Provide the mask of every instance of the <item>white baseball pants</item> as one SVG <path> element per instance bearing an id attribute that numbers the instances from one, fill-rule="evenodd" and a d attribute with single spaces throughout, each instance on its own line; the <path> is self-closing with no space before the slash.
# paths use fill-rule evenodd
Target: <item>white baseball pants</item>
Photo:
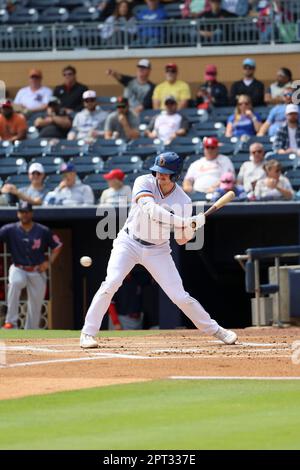
<path id="1" fill-rule="evenodd" d="M 145 246 L 134 240 L 125 232 L 122 230 L 114 241 L 113 247 L 107 269 L 107 274 L 106 278 L 95 295 L 89 308 L 86 317 L 83 333 L 94 336 L 98 333 L 104 316 L 110 304 L 112 297 L 121 285 L 126 276 L 136 264 L 140 264 L 145 267 L 167 295 L 202 332 L 207 334 L 212 335 L 217 331 L 219 327 L 216 321 L 212 319 L 199 302 L 190 296 L 184 289 L 181 278 L 171 255 L 169 243 L 159 246 Z"/>
<path id="2" fill-rule="evenodd" d="M 37 272 L 27 272 L 11 264 L 9 271 L 8 299 L 8 308 L 6 318 L 6 322 L 11 323 L 15 326 L 17 326 L 18 316 L 18 309 L 20 296 L 22 289 L 26 287 L 28 299 L 28 306 L 25 324 L 25 329 L 38 329 L 41 316 L 41 309 L 46 289 L 46 274 Z"/>

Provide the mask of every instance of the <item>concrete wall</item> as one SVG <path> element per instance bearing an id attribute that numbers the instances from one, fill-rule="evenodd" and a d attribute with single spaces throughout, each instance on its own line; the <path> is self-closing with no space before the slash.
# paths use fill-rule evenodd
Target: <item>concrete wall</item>
<path id="1" fill-rule="evenodd" d="M 78 77 L 81 82 L 85 83 L 91 88 L 96 89 L 99 95 L 116 95 L 121 93 L 122 87 L 118 86 L 113 79 L 107 76 L 105 72 L 109 68 L 115 69 L 125 74 L 134 74 L 137 58 L 126 59 L 116 59 L 57 61 L 45 61 L 41 62 L 27 61 L 9 61 L 0 63 L 0 76 L 6 83 L 11 96 L 14 96 L 17 89 L 27 84 L 28 70 L 33 67 L 40 67 L 44 74 L 44 84 L 52 87 L 62 82 L 61 69 L 70 62 L 78 69 Z M 219 80 L 227 85 L 241 77 L 241 63 L 246 55 L 220 56 L 207 56 L 197 57 L 180 57 L 158 58 L 152 59 L 153 69 L 151 78 L 153 82 L 158 83 L 164 79 L 163 69 L 166 63 L 172 61 L 178 64 L 180 72 L 180 78 L 190 83 L 194 93 L 199 83 L 203 78 L 203 72 L 206 64 L 213 63 L 217 65 L 219 70 Z M 257 62 L 257 78 L 268 84 L 273 81 L 278 68 L 284 66 L 291 69 L 296 80 L 300 75 L 299 54 L 295 53 L 273 54 L 268 55 L 262 54 L 250 54 Z"/>

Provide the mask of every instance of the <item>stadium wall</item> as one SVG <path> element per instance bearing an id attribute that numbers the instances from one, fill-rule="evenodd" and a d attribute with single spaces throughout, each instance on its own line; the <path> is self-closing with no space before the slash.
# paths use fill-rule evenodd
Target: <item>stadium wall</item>
<path id="1" fill-rule="evenodd" d="M 134 74 L 137 57 L 112 59 L 113 58 L 75 60 L 70 57 L 66 60 L 39 60 L 38 55 L 33 56 L 33 60 L 15 60 L 5 61 L 5 55 L 2 55 L 0 62 L 0 75 L 7 85 L 10 96 L 13 97 L 18 89 L 26 85 L 28 80 L 28 71 L 35 66 L 42 69 L 44 76 L 44 85 L 52 87 L 62 82 L 61 69 L 70 63 L 77 68 L 79 81 L 86 84 L 92 89 L 96 89 L 99 96 L 114 96 L 121 93 L 122 87 L 116 84 L 114 80 L 106 75 L 106 69 L 112 68 L 129 75 Z M 258 54 L 253 51 L 251 54 L 247 52 L 237 55 L 221 55 L 189 56 L 183 57 L 174 55 L 165 57 L 149 57 L 152 62 L 152 72 L 151 79 L 155 84 L 163 80 L 164 65 L 172 60 L 178 64 L 180 73 L 180 78 L 190 83 L 194 94 L 199 84 L 203 79 L 203 72 L 206 64 L 213 63 L 217 65 L 219 72 L 219 80 L 227 85 L 241 78 L 242 70 L 241 64 L 246 55 L 250 55 L 257 61 L 257 77 L 267 85 L 275 79 L 277 68 L 282 67 L 287 67 L 291 69 L 295 79 L 300 78 L 299 53 L 294 52 L 288 53 L 275 53 L 271 55 Z M 142 51 L 139 51 L 140 57 L 142 57 Z"/>

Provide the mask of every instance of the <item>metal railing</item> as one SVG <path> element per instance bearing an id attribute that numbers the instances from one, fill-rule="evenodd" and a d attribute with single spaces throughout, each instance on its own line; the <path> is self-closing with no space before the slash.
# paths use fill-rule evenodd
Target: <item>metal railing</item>
<path id="1" fill-rule="evenodd" d="M 93 50 L 153 48 L 208 47 L 238 45 L 286 43 L 300 42 L 300 19 L 298 23 L 286 22 L 275 22 L 268 18 L 262 23 L 256 18 L 248 18 L 243 19 L 209 20 L 170 20 L 155 22 L 145 26 L 145 22 L 137 22 L 135 32 L 123 25 L 116 26 L 110 37 L 103 33 L 104 29 L 104 23 L 92 23 L 37 25 L 0 25 L 0 52 L 43 51 L 86 49 Z"/>

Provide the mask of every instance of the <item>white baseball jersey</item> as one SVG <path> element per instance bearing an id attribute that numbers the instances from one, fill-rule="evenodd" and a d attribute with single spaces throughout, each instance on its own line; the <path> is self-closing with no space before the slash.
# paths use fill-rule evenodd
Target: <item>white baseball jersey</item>
<path id="1" fill-rule="evenodd" d="M 132 205 L 126 222 L 123 228 L 128 230 L 129 234 L 148 242 L 157 245 L 168 243 L 170 236 L 170 226 L 157 221 L 150 219 L 149 215 L 144 213 L 141 208 L 137 203 L 138 197 L 145 196 L 153 196 L 155 203 L 162 206 L 170 212 L 178 216 L 186 218 L 192 216 L 192 204 L 191 200 L 179 185 L 175 184 L 170 193 L 166 195 L 162 194 L 157 179 L 151 174 L 137 177 L 134 184 L 132 194 Z M 178 228 L 176 230 L 175 237 L 181 238 Z"/>

